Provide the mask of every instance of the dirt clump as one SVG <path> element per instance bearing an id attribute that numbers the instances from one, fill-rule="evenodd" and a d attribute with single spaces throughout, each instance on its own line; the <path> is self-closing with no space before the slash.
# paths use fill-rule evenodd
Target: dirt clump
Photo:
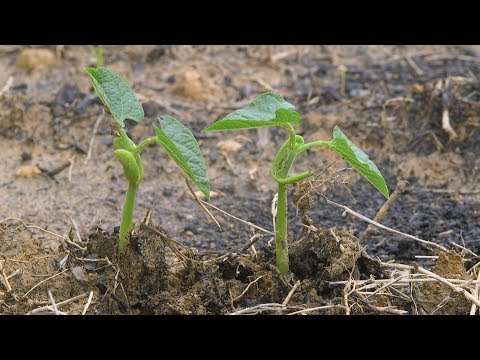
<path id="1" fill-rule="evenodd" d="M 314 278 L 323 281 L 332 281 L 347 280 L 354 269 L 361 252 L 358 240 L 351 233 L 335 229 L 317 229 L 306 236 L 297 242 L 293 243 L 290 249 L 291 268 L 294 274 L 301 278 Z"/>
<path id="2" fill-rule="evenodd" d="M 54 66 L 56 63 L 56 58 L 55 54 L 51 51 L 47 49 L 39 48 L 31 48 L 29 49 L 24 49 L 19 56 L 16 65 L 18 68 L 27 70 L 38 69 L 45 69 Z"/>
<path id="3" fill-rule="evenodd" d="M 172 87 L 172 93 L 189 98 L 196 101 L 217 99 L 215 100 L 218 101 L 224 98 L 223 91 L 211 79 L 203 77 L 200 72 L 194 69 L 190 69 L 178 75 L 178 79 Z"/>
<path id="4" fill-rule="evenodd" d="M 423 283 L 419 288 L 417 297 L 425 312 L 429 314 L 435 314 L 448 315 L 446 314 L 463 315 L 468 314 L 471 306 L 471 303 L 465 299 L 463 295 L 455 292 L 448 286 L 437 281 Z M 431 270 L 434 273 L 447 279 L 458 279 L 467 280 L 467 275 L 462 258 L 457 252 L 452 250 L 448 252 L 440 252 L 436 263 Z"/>

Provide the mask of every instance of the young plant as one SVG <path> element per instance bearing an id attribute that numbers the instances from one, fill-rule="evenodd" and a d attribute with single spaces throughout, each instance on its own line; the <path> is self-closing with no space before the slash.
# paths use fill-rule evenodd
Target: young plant
<path id="1" fill-rule="evenodd" d="M 104 60 L 103 49 L 101 45 L 90 45 L 90 49 L 91 53 L 95 56 L 96 62 L 96 67 L 100 67 L 104 65 Z"/>
<path id="2" fill-rule="evenodd" d="M 114 155 L 124 168 L 124 174 L 129 184 L 124 203 L 118 243 L 118 252 L 122 254 L 128 243 L 128 235 L 132 227 L 133 210 L 138 186 L 144 177 L 144 170 L 141 153 L 149 144 L 156 143 L 163 147 L 168 154 L 185 174 L 190 179 L 196 184 L 209 201 L 210 197 L 210 184 L 198 144 L 191 131 L 171 116 L 160 116 L 153 124 L 157 136 L 146 138 L 137 145 L 128 136 L 124 129 L 125 125 L 124 120 L 129 119 L 139 123 L 144 117 L 144 111 L 140 103 L 125 81 L 116 74 L 102 66 L 98 68 L 85 68 L 96 92 L 102 101 L 106 111 L 114 118 L 117 135 L 113 142 L 114 148 Z"/>
<path id="3" fill-rule="evenodd" d="M 288 243 L 287 238 L 287 200 L 286 185 L 295 183 L 312 175 L 311 171 L 289 176 L 289 171 L 297 155 L 309 149 L 317 147 L 327 147 L 335 151 L 341 156 L 388 199 L 389 193 L 385 180 L 376 166 L 365 153 L 352 143 L 336 125 L 333 130 L 333 139 L 329 141 L 319 140 L 305 144 L 302 136 L 296 135 L 293 126 L 300 124 L 300 115 L 291 109 L 295 107 L 283 99 L 280 95 L 273 93 L 264 93 L 256 98 L 245 108 L 234 111 L 203 130 L 203 132 L 249 129 L 264 127 L 278 126 L 285 127 L 289 133 L 289 138 L 282 146 L 274 158 L 271 170 L 271 175 L 278 185 L 278 199 L 275 220 L 276 259 L 277 267 L 282 274 L 289 273 Z"/>

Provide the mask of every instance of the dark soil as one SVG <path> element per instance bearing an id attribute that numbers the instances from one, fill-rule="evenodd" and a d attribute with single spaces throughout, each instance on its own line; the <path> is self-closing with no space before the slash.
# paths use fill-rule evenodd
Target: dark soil
<path id="1" fill-rule="evenodd" d="M 271 201 L 276 191 L 269 174 L 271 160 L 287 136 L 282 129 L 263 129 L 240 133 L 204 134 L 201 130 L 233 109 L 245 106 L 252 98 L 265 91 L 277 91 L 296 106 L 303 119 L 298 131 L 307 140 L 329 139 L 336 124 L 376 162 L 392 191 L 400 178 L 408 181 L 407 188 L 380 223 L 457 251 L 446 254 L 383 230 L 376 230 L 359 244 L 357 238 L 369 225 L 326 202 L 325 197 L 373 219 L 385 199 L 328 149 L 311 151 L 298 158 L 293 171 L 311 169 L 319 176 L 299 192 L 314 190 L 306 203 L 289 205 L 292 274 L 285 278 L 275 272 L 271 237 L 212 209 L 223 230 L 219 230 L 193 199 L 174 164 L 163 150 L 152 146 L 144 152 L 145 179 L 140 186 L 134 215 L 138 222 L 126 255 L 118 260 L 113 254 L 125 188 L 122 168 L 113 157 L 109 121 L 106 117 L 92 133 L 102 107 L 82 69 L 96 61 L 88 46 L 43 47 L 2 46 L 0 52 L 0 140 L 3 153 L 0 169 L 0 220 L 13 217 L 37 227 L 26 228 L 16 219 L 0 222 L 0 263 L 10 281 L 11 290 L 0 284 L 0 314 L 23 314 L 50 303 L 48 289 L 58 303 L 82 294 L 81 298 L 58 308 L 65 313 L 81 313 L 91 291 L 94 295 L 87 314 L 225 314 L 262 304 L 281 304 L 299 280 L 286 308 L 259 309 L 263 313 L 295 312 L 311 307 L 332 306 L 310 313 L 387 313 L 393 308 L 411 313 L 468 314 L 471 304 L 445 285 L 430 282 L 418 283 L 403 295 L 366 295 L 341 281 L 391 278 L 395 273 L 379 264 L 392 260 L 406 264 L 416 263 L 450 279 L 476 279 L 473 256 L 459 246 L 480 254 L 480 174 L 480 81 L 480 47 L 468 46 L 104 46 L 105 65 L 125 77 L 143 103 L 146 115 L 144 123 L 127 123 L 128 132 L 135 141 L 154 134 L 151 124 L 158 115 L 171 114 L 193 130 L 202 150 L 215 195 L 211 203 L 229 213 L 268 230 L 272 229 Z M 338 66 L 347 66 L 346 92 L 341 94 Z M 442 116 L 447 109 L 454 135 L 442 129 Z M 259 237 L 255 245 L 236 257 L 232 255 L 255 237 Z M 150 225 L 141 222 L 152 206 Z M 93 134 L 94 140 L 91 156 L 87 156 Z M 438 260 L 417 256 L 438 256 Z"/>

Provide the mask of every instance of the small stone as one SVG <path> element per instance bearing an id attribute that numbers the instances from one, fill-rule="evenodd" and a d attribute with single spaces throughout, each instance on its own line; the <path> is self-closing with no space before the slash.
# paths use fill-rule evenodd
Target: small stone
<path id="1" fill-rule="evenodd" d="M 42 172 L 37 166 L 25 165 L 23 166 L 22 166 L 18 169 L 16 174 L 19 176 L 24 177 L 32 177 L 32 176 L 41 174 Z"/>
<path id="2" fill-rule="evenodd" d="M 65 84 L 58 92 L 55 98 L 54 103 L 62 107 L 67 107 L 79 96 L 80 92 L 78 87 L 74 84 Z"/>
<path id="3" fill-rule="evenodd" d="M 49 83 L 45 81 L 39 81 L 37 84 L 37 88 L 41 90 L 45 90 L 49 88 Z"/>
<path id="4" fill-rule="evenodd" d="M 76 279 L 77 280 L 83 282 L 85 281 L 85 274 L 82 268 L 83 267 L 77 266 L 73 268 L 72 267 L 71 271 L 74 276 Z"/>
<path id="5" fill-rule="evenodd" d="M 212 149 L 209 154 L 209 157 L 212 162 L 216 162 L 218 159 L 218 152 L 214 149 Z"/>
<path id="6" fill-rule="evenodd" d="M 22 152 L 21 157 L 22 161 L 28 161 L 32 159 L 32 157 L 31 153 L 26 152 Z"/>
<path id="7" fill-rule="evenodd" d="M 51 51 L 47 49 L 37 48 L 29 48 L 22 51 L 16 63 L 16 66 L 21 69 L 29 70 L 34 69 L 43 69 L 48 68 L 54 66 L 56 62 L 56 58 L 55 54 Z"/>
<path id="8" fill-rule="evenodd" d="M 230 139 L 228 140 L 220 141 L 217 145 L 217 149 L 220 151 L 228 152 L 229 153 L 233 153 L 237 152 L 242 148 L 242 144 L 234 140 Z"/>
<path id="9" fill-rule="evenodd" d="M 164 188 L 162 191 L 162 195 L 166 197 L 168 197 L 172 196 L 172 190 L 169 188 Z"/>
<path id="10" fill-rule="evenodd" d="M 84 261 L 83 265 L 86 270 L 91 271 L 95 270 L 97 266 L 97 263 L 93 261 Z M 88 259 L 97 259 L 97 255 L 95 254 L 89 254 L 85 257 Z"/>

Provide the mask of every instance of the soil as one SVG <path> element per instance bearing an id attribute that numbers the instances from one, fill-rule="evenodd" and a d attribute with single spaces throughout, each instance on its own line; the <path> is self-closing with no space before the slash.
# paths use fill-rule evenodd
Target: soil
<path id="1" fill-rule="evenodd" d="M 197 205 L 175 165 L 161 149 L 152 145 L 144 151 L 145 179 L 139 187 L 134 217 L 137 221 L 126 254 L 118 259 L 114 251 L 126 184 L 120 164 L 112 156 L 112 138 L 108 117 L 97 123 L 103 108 L 82 68 L 96 63 L 89 46 L 0 46 L 0 142 L 3 153 L 0 170 L 0 314 L 53 313 L 51 296 L 61 312 L 71 314 L 198 314 L 260 313 L 267 314 L 303 313 L 308 314 L 469 314 L 472 303 L 443 283 L 428 281 L 411 282 L 411 286 L 378 286 L 404 273 L 384 265 L 390 262 L 419 265 L 445 278 L 471 282 L 477 279 L 480 248 L 480 121 L 480 46 L 103 46 L 106 66 L 125 77 L 143 104 L 147 118 L 139 124 L 127 121 L 127 132 L 135 142 L 153 134 L 152 123 L 158 115 L 171 114 L 191 129 L 199 141 L 215 195 L 210 202 L 226 212 L 265 229 L 272 230 L 271 202 L 276 190 L 270 175 L 271 160 L 287 136 L 282 129 L 263 129 L 241 132 L 204 134 L 201 130 L 231 111 L 243 106 L 260 93 L 275 90 L 296 106 L 303 119 L 297 131 L 307 141 L 331 138 L 331 130 L 336 124 L 376 162 L 392 192 L 400 178 L 408 181 L 407 187 L 380 222 L 390 228 L 445 246 L 447 253 L 384 230 L 375 230 L 360 243 L 358 239 L 368 224 L 327 202 L 327 198 L 372 219 L 384 203 L 384 197 L 329 150 L 310 150 L 295 161 L 293 172 L 312 170 L 316 176 L 289 189 L 290 247 L 291 274 L 283 277 L 276 272 L 272 236 L 210 208 L 222 229 Z M 339 66 L 347 67 L 346 91 L 341 90 Z M 447 110 L 451 129 L 441 126 Z M 256 244 L 240 252 L 253 239 Z"/>

